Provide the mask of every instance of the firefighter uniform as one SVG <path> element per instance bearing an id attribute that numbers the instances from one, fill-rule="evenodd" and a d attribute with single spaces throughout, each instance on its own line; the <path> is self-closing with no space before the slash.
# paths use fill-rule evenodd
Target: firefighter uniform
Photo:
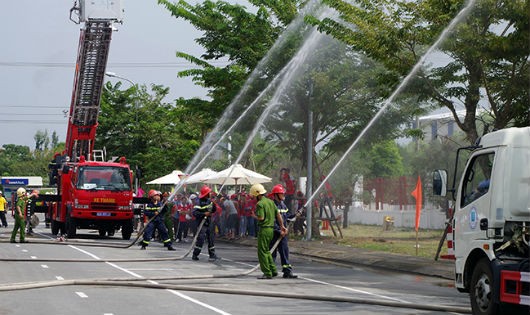
<path id="1" fill-rule="evenodd" d="M 149 244 L 155 230 L 156 229 L 158 230 L 161 240 L 163 240 L 164 246 L 168 248 L 168 250 L 175 250 L 172 246 L 172 242 L 168 235 L 167 230 L 164 223 L 164 212 L 168 208 L 164 207 L 161 212 L 157 216 L 157 213 L 161 208 L 162 205 L 159 198 L 153 198 L 157 195 L 160 196 L 159 192 L 155 192 L 149 191 L 149 197 L 151 198 L 151 202 L 147 205 L 144 211 L 145 215 L 150 221 L 146 227 L 143 234 L 143 240 L 138 244 L 141 245 L 141 249 L 145 249 Z"/>
<path id="2" fill-rule="evenodd" d="M 10 240 L 11 244 L 16 242 L 16 236 L 19 229 L 20 229 L 20 242 L 25 244 L 25 218 L 26 204 L 27 198 L 25 189 L 20 188 L 17 190 L 17 194 L 16 209 L 14 215 L 15 222 L 13 230 L 11 236 Z"/>
<path id="3" fill-rule="evenodd" d="M 293 274 L 291 265 L 289 259 L 288 234 L 281 238 L 281 232 L 281 228 L 277 219 L 274 223 L 274 233 L 273 238 L 270 244 L 270 249 L 280 237 L 281 239 L 277 247 L 272 254 L 274 262 L 278 253 L 279 253 L 282 266 L 283 278 L 297 278 L 297 276 Z M 284 222 L 288 222 L 288 220 L 295 216 L 289 216 L 289 210 L 283 201 L 275 198 L 274 202 Z"/>
<path id="4" fill-rule="evenodd" d="M 211 190 L 205 185 L 201 190 L 199 204 L 195 205 L 192 212 L 199 225 L 203 219 L 205 220 L 198 235 L 192 257 L 192 260 L 199 260 L 199 254 L 201 253 L 205 238 L 208 242 L 208 248 L 209 260 L 212 261 L 218 259 L 217 255 L 215 253 L 215 248 L 214 239 L 215 235 L 214 230 L 214 226 L 211 221 L 211 215 L 216 212 L 216 206 L 209 197 Z"/>

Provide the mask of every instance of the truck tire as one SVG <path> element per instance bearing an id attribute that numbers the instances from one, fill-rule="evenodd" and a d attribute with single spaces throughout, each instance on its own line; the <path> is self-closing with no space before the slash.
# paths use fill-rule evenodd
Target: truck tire
<path id="1" fill-rule="evenodd" d="M 491 315 L 498 314 L 499 308 L 499 304 L 493 300 L 494 292 L 497 288 L 497 285 L 493 283 L 493 276 L 489 261 L 488 259 L 484 258 L 477 263 L 472 275 L 470 289 L 470 300 L 473 314 L 478 315 Z"/>
<path id="2" fill-rule="evenodd" d="M 122 225 L 122 230 L 121 228 L 122 234 L 122 239 L 126 240 L 130 240 L 133 230 L 133 221 L 131 220 L 126 220 Z"/>
<path id="3" fill-rule="evenodd" d="M 105 228 L 99 228 L 98 233 L 99 231 L 99 236 L 101 237 L 105 237 L 107 232 Z"/>

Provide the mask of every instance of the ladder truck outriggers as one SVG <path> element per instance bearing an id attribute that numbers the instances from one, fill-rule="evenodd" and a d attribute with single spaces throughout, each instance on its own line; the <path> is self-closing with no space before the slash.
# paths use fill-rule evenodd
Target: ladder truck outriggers
<path id="1" fill-rule="evenodd" d="M 121 23 L 122 13 L 122 4 L 121 0 L 95 1 L 81 1 L 74 3 L 74 7 L 70 10 L 70 19 L 78 24 L 82 24 L 78 51 L 65 147 L 64 152 L 56 154 L 49 166 L 50 174 L 50 185 L 57 185 L 57 196 L 40 195 L 49 201 L 49 212 L 52 234 L 57 235 L 60 231 L 67 234 L 69 238 L 76 237 L 76 229 L 97 229 L 100 236 L 111 235 L 120 228 L 123 239 L 130 239 L 133 229 L 133 196 L 132 173 L 124 158 L 120 158 L 119 162 L 105 162 L 103 150 L 93 150 L 100 108 L 100 100 L 113 28 L 115 23 Z"/>
<path id="2" fill-rule="evenodd" d="M 449 226 L 451 231 L 448 235 L 448 246 L 454 253 L 451 258 L 455 260 L 455 286 L 461 292 L 469 293 L 473 314 L 480 315 L 509 314 L 529 314 L 530 308 L 530 127 L 523 128 L 508 128 L 489 133 L 480 138 L 476 145 L 458 149 L 452 189 L 447 190 L 447 172 L 443 170 L 434 171 L 433 190 L 436 195 L 444 196 L 448 190 L 452 193 L 455 201 L 453 217 Z M 462 151 L 471 151 L 461 178 L 456 178 L 459 156 Z M 455 190 L 457 180 L 459 184 Z"/>

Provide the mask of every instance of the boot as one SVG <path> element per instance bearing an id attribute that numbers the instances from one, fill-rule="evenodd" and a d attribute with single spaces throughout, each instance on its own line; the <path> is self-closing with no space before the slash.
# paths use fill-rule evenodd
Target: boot
<path id="1" fill-rule="evenodd" d="M 299 277 L 298 276 L 293 274 L 291 270 L 285 270 L 283 274 L 283 278 L 295 279 Z"/>
<path id="2" fill-rule="evenodd" d="M 142 250 L 146 250 L 146 247 L 149 245 L 143 241 L 139 243 L 138 242 L 138 246 L 142 246 L 141 247 L 140 249 Z"/>
<path id="3" fill-rule="evenodd" d="M 168 251 L 175 251 L 176 249 L 171 246 L 173 245 L 168 245 L 170 246 L 167 246 Z"/>

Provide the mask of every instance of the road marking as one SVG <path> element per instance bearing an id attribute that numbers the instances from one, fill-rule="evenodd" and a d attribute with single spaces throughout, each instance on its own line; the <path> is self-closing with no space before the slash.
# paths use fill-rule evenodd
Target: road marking
<path id="1" fill-rule="evenodd" d="M 42 268 L 46 269 L 50 268 L 46 265 L 41 265 Z"/>
<path id="2" fill-rule="evenodd" d="M 65 279 L 61 276 L 56 276 L 57 281 L 58 280 L 62 280 L 61 281 Z"/>
<path id="3" fill-rule="evenodd" d="M 308 281 L 317 283 L 327 285 L 333 286 L 338 288 L 350 291 L 369 295 L 382 298 L 396 301 L 404 303 L 411 303 L 411 302 L 395 298 L 388 296 L 377 294 L 370 292 L 362 290 L 355 289 L 343 286 L 330 283 L 313 279 L 302 277 L 300 277 L 300 278 Z"/>
<path id="4" fill-rule="evenodd" d="M 28 252 L 28 250 L 27 249 L 23 249 L 22 252 Z"/>
<path id="5" fill-rule="evenodd" d="M 167 289 L 167 291 L 182 298 L 199 305 L 211 310 L 217 313 L 224 315 L 232 315 L 231 313 L 225 312 L 208 304 L 204 303 L 189 296 L 183 294 L 175 290 Z M 144 277 L 129 270 L 125 268 L 119 266 L 113 263 L 107 262 L 106 263 L 111 266 L 127 273 L 135 277 L 140 278 L 144 278 Z M 94 258 L 94 259 L 101 260 L 99 257 L 85 250 L 79 248 L 72 245 L 68 245 L 68 246 Z M 158 284 L 157 282 L 149 280 L 149 282 L 154 284 Z M 84 297 L 79 294 L 85 294 L 81 292 L 75 292 L 82 297 Z"/>
<path id="6" fill-rule="evenodd" d="M 102 259 L 97 256 L 89 252 L 72 245 L 68 245 L 68 246 L 88 255 L 97 260 L 101 260 Z"/>
<path id="7" fill-rule="evenodd" d="M 88 297 L 85 293 L 81 292 L 75 292 L 79 297 L 84 298 L 88 298 Z"/>
<path id="8" fill-rule="evenodd" d="M 30 256 L 31 259 L 37 259 L 37 257 L 35 256 Z"/>
<path id="9" fill-rule="evenodd" d="M 178 291 L 177 291 L 170 289 L 165 290 L 171 293 L 184 299 L 204 307 L 222 315 L 231 315 L 231 313 L 229 313 L 214 307 L 208 304 L 204 303 L 189 296 L 183 294 Z M 149 283 L 156 284 L 160 284 L 157 282 L 152 280 L 148 280 Z"/>
<path id="10" fill-rule="evenodd" d="M 105 263 L 111 266 L 127 273 L 137 278 L 144 278 L 144 277 L 140 275 L 128 270 L 128 269 L 123 268 L 113 263 L 107 262 Z"/>

